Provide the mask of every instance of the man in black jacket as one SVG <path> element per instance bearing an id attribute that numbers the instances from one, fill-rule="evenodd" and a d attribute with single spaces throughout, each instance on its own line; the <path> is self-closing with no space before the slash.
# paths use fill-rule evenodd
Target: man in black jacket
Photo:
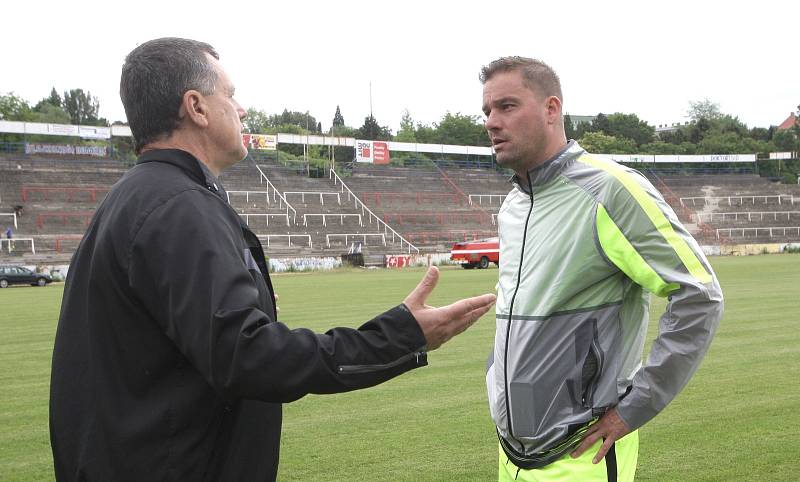
<path id="1" fill-rule="evenodd" d="M 129 54 L 123 67 L 120 92 L 140 158 L 135 166 L 115 185 L 97 211 L 73 259 L 66 284 L 53 355 L 50 409 L 50 429 L 56 476 L 59 480 L 274 480 L 277 472 L 282 402 L 290 402 L 310 393 L 334 393 L 369 387 L 426 364 L 426 353 L 467 328 L 492 306 L 494 294 L 471 298 L 440 308 L 425 306 L 425 299 L 437 282 L 438 272 L 433 267 L 402 304 L 378 316 L 357 329 L 337 328 L 320 335 L 304 329 L 291 330 L 279 321 L 262 248 L 257 239 L 228 204 L 217 175 L 247 155 L 241 139 L 241 120 L 246 113 L 233 98 L 234 88 L 211 45 L 190 40 L 167 38 L 144 43 Z"/>

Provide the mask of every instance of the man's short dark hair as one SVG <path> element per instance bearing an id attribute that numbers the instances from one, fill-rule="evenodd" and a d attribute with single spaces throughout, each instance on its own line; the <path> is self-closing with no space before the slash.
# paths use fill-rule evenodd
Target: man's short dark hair
<path id="1" fill-rule="evenodd" d="M 498 72 L 505 72 L 518 71 L 522 74 L 525 84 L 536 93 L 545 97 L 554 96 L 558 97 L 563 102 L 563 98 L 560 81 L 559 77 L 551 67 L 545 63 L 539 60 L 525 57 L 513 56 L 500 58 L 483 67 L 479 77 L 482 85 Z"/>
<path id="2" fill-rule="evenodd" d="M 135 152 L 138 154 L 144 146 L 161 138 L 168 137 L 179 125 L 179 111 L 184 93 L 190 90 L 196 90 L 205 95 L 213 94 L 217 77 L 216 71 L 205 54 L 209 54 L 218 60 L 219 56 L 211 45 L 194 40 L 178 38 L 160 38 L 143 43 L 128 54 L 123 65 L 120 86 L 120 95 L 133 136 Z"/>

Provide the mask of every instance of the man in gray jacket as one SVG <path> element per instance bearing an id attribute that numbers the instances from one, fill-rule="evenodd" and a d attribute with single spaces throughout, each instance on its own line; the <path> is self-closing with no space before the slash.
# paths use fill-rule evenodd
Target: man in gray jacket
<path id="1" fill-rule="evenodd" d="M 514 170 L 513 187 L 499 211 L 500 260 L 495 343 L 486 378 L 490 409 L 500 442 L 499 480 L 633 480 L 638 452 L 638 429 L 662 410 L 688 382 L 705 354 L 723 313 L 722 289 L 702 251 L 655 188 L 636 171 L 588 153 L 574 141 L 565 138 L 562 114 L 562 96 L 559 78 L 548 65 L 533 59 L 509 56 L 492 62 L 481 71 L 486 126 L 499 164 Z M 645 363 L 641 361 L 648 319 L 649 292 L 670 300 L 661 320 L 659 334 Z"/>

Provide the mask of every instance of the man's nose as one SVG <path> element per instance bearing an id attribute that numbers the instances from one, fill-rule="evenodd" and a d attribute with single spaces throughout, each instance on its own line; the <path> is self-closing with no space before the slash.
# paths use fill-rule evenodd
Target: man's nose
<path id="1" fill-rule="evenodd" d="M 499 127 L 499 123 L 497 115 L 492 112 L 490 112 L 487 116 L 484 124 L 487 131 L 495 130 Z"/>

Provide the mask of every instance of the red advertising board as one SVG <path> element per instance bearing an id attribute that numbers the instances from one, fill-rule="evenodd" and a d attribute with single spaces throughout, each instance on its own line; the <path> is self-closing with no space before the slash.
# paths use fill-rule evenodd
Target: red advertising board
<path id="1" fill-rule="evenodd" d="M 388 147 L 388 143 L 384 142 L 374 141 L 373 144 L 373 164 L 383 165 L 390 164 L 391 161 L 390 156 L 390 152 Z"/>
<path id="2" fill-rule="evenodd" d="M 386 260 L 386 268 L 400 268 L 407 267 L 411 265 L 411 255 L 386 255 L 385 262 Z"/>

